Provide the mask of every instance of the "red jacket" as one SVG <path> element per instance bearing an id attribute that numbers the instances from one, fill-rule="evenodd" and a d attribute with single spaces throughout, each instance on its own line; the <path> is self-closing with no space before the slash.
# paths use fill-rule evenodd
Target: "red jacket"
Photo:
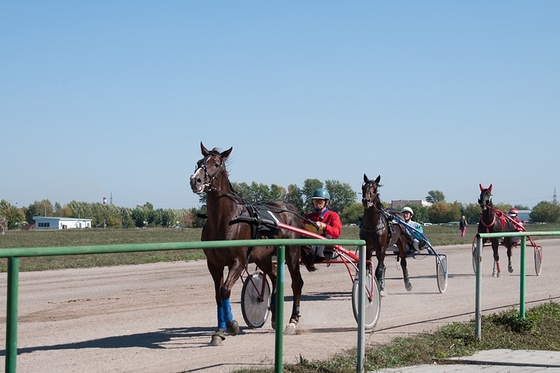
<path id="1" fill-rule="evenodd" d="M 314 222 L 321 221 L 327 225 L 325 232 L 321 235 L 325 236 L 329 236 L 333 239 L 338 239 L 341 233 L 342 225 L 339 215 L 335 212 L 327 209 L 321 213 L 317 212 L 308 213 L 304 217 Z"/>

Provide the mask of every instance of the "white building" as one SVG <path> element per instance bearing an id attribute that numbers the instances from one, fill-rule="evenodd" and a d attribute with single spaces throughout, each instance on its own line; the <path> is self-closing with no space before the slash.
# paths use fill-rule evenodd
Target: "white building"
<path id="1" fill-rule="evenodd" d="M 57 217 L 52 217 L 34 216 L 33 219 L 35 223 L 35 229 L 61 229 L 84 228 L 91 228 L 91 223 L 92 219 L 75 218 Z"/>

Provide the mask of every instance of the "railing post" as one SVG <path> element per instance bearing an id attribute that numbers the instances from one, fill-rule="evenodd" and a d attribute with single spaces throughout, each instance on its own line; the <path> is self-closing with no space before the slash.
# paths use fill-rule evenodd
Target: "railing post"
<path id="1" fill-rule="evenodd" d="M 525 258 L 526 250 L 526 236 L 521 236 L 520 255 L 520 310 L 519 317 L 524 320 L 525 316 L 525 294 L 526 288 L 525 290 L 526 280 L 526 256 Z"/>
<path id="2" fill-rule="evenodd" d="M 283 368 L 283 334 L 284 304 L 284 284 L 285 280 L 284 277 L 285 271 L 284 267 L 285 259 L 285 245 L 281 245 L 277 247 L 277 275 L 276 298 L 276 306 L 275 345 L 275 373 L 281 373 Z"/>
<path id="3" fill-rule="evenodd" d="M 366 255 L 366 247 L 362 244 L 359 249 L 359 260 L 358 283 L 358 323 L 357 358 L 356 373 L 364 373 L 365 340 L 365 285 L 366 263 L 367 260 Z M 377 286 L 375 282 L 374 282 L 373 286 Z M 374 293 L 373 288 L 371 293 Z"/>
<path id="4" fill-rule="evenodd" d="M 17 351 L 18 302 L 18 289 L 19 267 L 19 257 L 8 257 L 7 280 L 7 307 L 6 330 L 6 347 L 5 370 L 6 373 L 16 373 Z"/>
<path id="5" fill-rule="evenodd" d="M 481 270 L 480 266 L 482 254 L 483 243 L 483 239 L 477 235 L 476 241 L 475 258 L 476 285 L 475 308 L 475 335 L 478 341 L 481 341 L 481 284 Z"/>

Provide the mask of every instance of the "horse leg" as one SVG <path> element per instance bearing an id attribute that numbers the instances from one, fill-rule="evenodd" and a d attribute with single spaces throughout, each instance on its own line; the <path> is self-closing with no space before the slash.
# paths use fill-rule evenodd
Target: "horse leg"
<path id="1" fill-rule="evenodd" d="M 513 272 L 512 260 L 512 250 L 513 242 L 511 237 L 507 237 L 504 242 L 504 245 L 505 243 L 507 249 L 508 265 L 508 272 L 511 273 Z"/>
<path id="2" fill-rule="evenodd" d="M 376 279 L 379 286 L 380 294 L 382 297 L 386 296 L 385 287 L 385 274 L 386 268 L 383 263 L 378 263 L 375 273 Z"/>
<path id="3" fill-rule="evenodd" d="M 403 278 L 405 286 L 406 291 L 410 291 L 412 290 L 412 286 L 409 279 L 409 275 L 407 267 L 406 254 L 401 254 L 401 266 L 403 274 Z"/>
<path id="4" fill-rule="evenodd" d="M 243 266 L 236 260 L 233 265 L 229 268 L 228 274 L 224 283 L 223 278 L 223 268 L 217 268 L 220 266 L 212 266 L 209 262 L 208 266 L 214 281 L 216 293 L 218 329 L 212 336 L 211 345 L 216 346 L 221 345 L 227 334 L 234 336 L 238 334 L 240 330 L 238 322 L 232 318 L 233 316 L 230 303 L 230 296 L 233 285 L 240 276 Z"/>
<path id="5" fill-rule="evenodd" d="M 501 267 L 499 261 L 498 243 L 498 239 L 492 239 L 492 244 L 494 263 L 492 277 L 500 277 L 501 271 Z"/>
<path id="6" fill-rule="evenodd" d="M 288 248 L 286 258 L 287 265 L 292 281 L 291 285 L 292 289 L 293 297 L 292 311 L 289 322 L 284 331 L 284 334 L 292 335 L 296 333 L 296 327 L 299 321 L 300 316 L 300 305 L 302 290 L 304 283 L 301 273 L 299 263 L 299 255 L 297 255 L 300 249 L 296 249 Z"/>
<path id="7" fill-rule="evenodd" d="M 217 313 L 218 327 L 217 331 L 213 335 L 210 344 L 213 346 L 217 346 L 221 345 L 226 336 L 226 326 L 223 307 L 220 297 L 220 290 L 223 283 L 223 269 L 213 265 L 208 260 L 208 268 L 211 275 L 213 279 L 215 290 L 215 298 L 217 306 Z"/>

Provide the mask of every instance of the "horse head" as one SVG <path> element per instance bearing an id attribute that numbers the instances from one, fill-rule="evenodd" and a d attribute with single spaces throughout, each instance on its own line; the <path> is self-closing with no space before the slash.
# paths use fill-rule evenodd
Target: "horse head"
<path id="1" fill-rule="evenodd" d="M 492 193 L 491 195 L 492 189 L 492 184 L 490 184 L 488 188 L 483 187 L 481 183 L 479 185 L 481 192 L 481 193 L 479 197 L 478 202 L 482 210 L 492 206 Z"/>
<path id="2" fill-rule="evenodd" d="M 208 192 L 215 188 L 214 182 L 224 175 L 227 176 L 227 171 L 225 165 L 225 163 L 229 156 L 233 148 L 232 147 L 226 151 L 220 152 L 215 148 L 209 151 L 201 142 L 200 145 L 203 158 L 198 161 L 195 168 L 195 172 L 191 175 L 190 180 L 192 191 L 197 194 L 200 194 L 204 192 Z"/>
<path id="3" fill-rule="evenodd" d="M 369 180 L 366 174 L 364 174 L 364 181 L 362 185 L 362 203 L 364 208 L 367 209 L 377 205 L 380 201 L 379 200 L 379 192 L 378 188 L 380 187 L 380 175 L 374 180 Z"/>

